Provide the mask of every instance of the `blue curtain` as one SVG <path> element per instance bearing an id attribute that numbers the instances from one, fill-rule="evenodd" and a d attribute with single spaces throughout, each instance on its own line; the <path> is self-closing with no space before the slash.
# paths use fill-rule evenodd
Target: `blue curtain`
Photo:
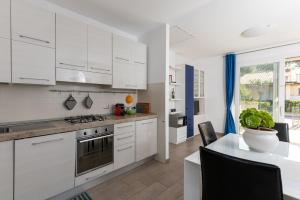
<path id="1" fill-rule="evenodd" d="M 236 59 L 236 55 L 234 54 L 227 54 L 226 57 L 226 115 L 225 132 L 224 130 L 225 135 L 229 133 L 236 133 L 235 124 L 232 114 L 231 110 L 231 106 L 234 92 L 235 78 Z"/>

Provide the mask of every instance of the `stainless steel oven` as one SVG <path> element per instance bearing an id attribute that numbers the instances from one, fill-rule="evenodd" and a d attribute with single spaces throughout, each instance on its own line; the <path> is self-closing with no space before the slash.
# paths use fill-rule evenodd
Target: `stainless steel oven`
<path id="1" fill-rule="evenodd" d="M 81 130 L 77 132 L 76 136 L 77 142 L 76 165 L 76 176 L 78 176 L 102 167 L 107 165 L 113 163 L 114 157 L 113 153 L 114 151 L 114 147 L 113 143 L 114 139 L 114 132 L 112 124 L 111 126 L 108 126 L 91 129 Z"/>

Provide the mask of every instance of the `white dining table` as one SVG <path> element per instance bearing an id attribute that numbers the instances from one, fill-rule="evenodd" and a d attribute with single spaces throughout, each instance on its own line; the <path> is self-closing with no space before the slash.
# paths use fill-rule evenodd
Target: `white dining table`
<path id="1" fill-rule="evenodd" d="M 300 145 L 291 144 L 286 142 L 280 142 L 278 146 L 272 152 L 268 153 L 255 152 L 255 151 L 249 149 L 249 148 L 244 141 L 242 136 L 238 134 L 229 134 L 219 139 L 206 147 L 210 149 L 227 155 L 254 161 L 276 165 L 280 168 L 281 172 L 282 181 L 284 197 L 285 200 L 296 199 L 300 199 Z M 192 154 L 186 157 L 184 161 L 184 200 L 198 200 L 202 198 L 202 181 L 201 174 L 200 155 L 198 150 Z"/>

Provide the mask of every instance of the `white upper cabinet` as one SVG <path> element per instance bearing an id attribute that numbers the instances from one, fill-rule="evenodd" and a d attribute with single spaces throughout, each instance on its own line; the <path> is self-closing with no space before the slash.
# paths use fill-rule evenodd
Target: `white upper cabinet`
<path id="1" fill-rule="evenodd" d="M 12 64 L 12 82 L 15 83 L 29 84 L 46 85 L 55 85 L 55 53 L 54 49 L 31 44 L 22 42 L 12 41 L 12 57 L 13 55 Z"/>
<path id="2" fill-rule="evenodd" d="M 112 74 L 112 34 L 109 32 L 104 31 L 95 27 L 89 26 L 88 29 L 88 71 L 107 74 Z"/>
<path id="3" fill-rule="evenodd" d="M 56 22 L 56 67 L 76 70 L 80 70 L 87 71 L 87 25 L 78 21 L 69 18 L 61 15 L 57 15 Z"/>
<path id="4" fill-rule="evenodd" d="M 147 88 L 147 64 L 134 63 L 134 71 L 139 75 L 136 77 L 136 81 L 137 89 L 139 89 L 146 90 Z"/>
<path id="5" fill-rule="evenodd" d="M 51 12 L 24 0 L 12 0 L 11 4 L 12 28 L 12 82 L 15 83 L 44 85 L 55 85 L 55 13 Z"/>
<path id="6" fill-rule="evenodd" d="M 139 64 L 146 64 L 147 62 L 147 46 L 145 44 L 139 43 L 138 44 L 137 42 L 133 44 L 132 54 L 133 58 L 133 62 Z"/>
<path id="7" fill-rule="evenodd" d="M 12 23 L 12 40 L 20 41 L 42 46 L 48 47 L 55 48 L 55 13 L 54 13 L 32 4 L 30 2 L 23 0 L 12 0 L 11 5 L 12 5 L 11 9 Z"/>
<path id="8" fill-rule="evenodd" d="M 8 39 L 10 38 L 10 0 L 1 0 L 0 13 L 0 37 Z"/>
<path id="9" fill-rule="evenodd" d="M 0 199 L 7 200 L 13 200 L 13 147 L 13 141 L 8 141 L 4 142 L 0 142 L 0 178 Z"/>
<path id="10" fill-rule="evenodd" d="M 10 83 L 11 81 L 11 57 L 10 36 L 10 0 L 1 0 L 0 13 L 0 82 L 5 83 Z"/>
<path id="11" fill-rule="evenodd" d="M 114 60 L 120 61 L 131 62 L 132 60 L 132 46 L 133 42 L 129 39 L 121 36 L 114 35 L 113 38 L 113 56 Z"/>
<path id="12" fill-rule="evenodd" d="M 136 78 L 137 80 L 136 74 L 135 76 L 136 72 L 134 69 L 134 65 L 125 61 L 119 61 L 121 62 L 114 61 L 113 74 L 113 86 L 114 88 L 125 89 L 137 89 L 138 86 L 137 85 Z"/>
<path id="13" fill-rule="evenodd" d="M 11 55 L 10 41 L 11 40 L 7 39 L 0 38 L 0 82 L 4 82 L 7 83 L 11 82 Z"/>
<path id="14" fill-rule="evenodd" d="M 119 36 L 114 35 L 113 40 L 113 88 L 128 89 L 140 89 L 144 90 L 147 89 L 147 46 L 141 43 L 135 42 L 126 38 Z"/>

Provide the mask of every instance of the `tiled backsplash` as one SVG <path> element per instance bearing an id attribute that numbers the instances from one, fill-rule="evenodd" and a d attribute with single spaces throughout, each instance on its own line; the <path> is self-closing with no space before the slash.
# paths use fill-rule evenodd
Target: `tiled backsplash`
<path id="1" fill-rule="evenodd" d="M 125 97 L 130 93 L 134 98 L 134 105 L 137 101 L 137 95 L 134 90 L 129 93 L 91 93 L 89 94 L 94 103 L 91 109 L 84 108 L 83 102 L 88 93 L 71 92 L 73 96 L 76 100 L 77 104 L 74 109 L 70 111 L 65 108 L 63 104 L 70 94 L 71 93 L 66 93 L 52 92 L 48 90 L 72 90 L 79 91 L 77 90 L 90 91 L 99 91 L 104 88 L 97 86 L 84 86 L 82 85 L 74 86 L 66 84 L 62 84 L 48 87 L 42 86 L 20 85 L 10 85 L 0 84 L 0 123 L 36 120 L 59 118 L 70 116 L 93 114 L 106 114 L 112 112 L 112 105 L 119 103 L 125 103 Z"/>

